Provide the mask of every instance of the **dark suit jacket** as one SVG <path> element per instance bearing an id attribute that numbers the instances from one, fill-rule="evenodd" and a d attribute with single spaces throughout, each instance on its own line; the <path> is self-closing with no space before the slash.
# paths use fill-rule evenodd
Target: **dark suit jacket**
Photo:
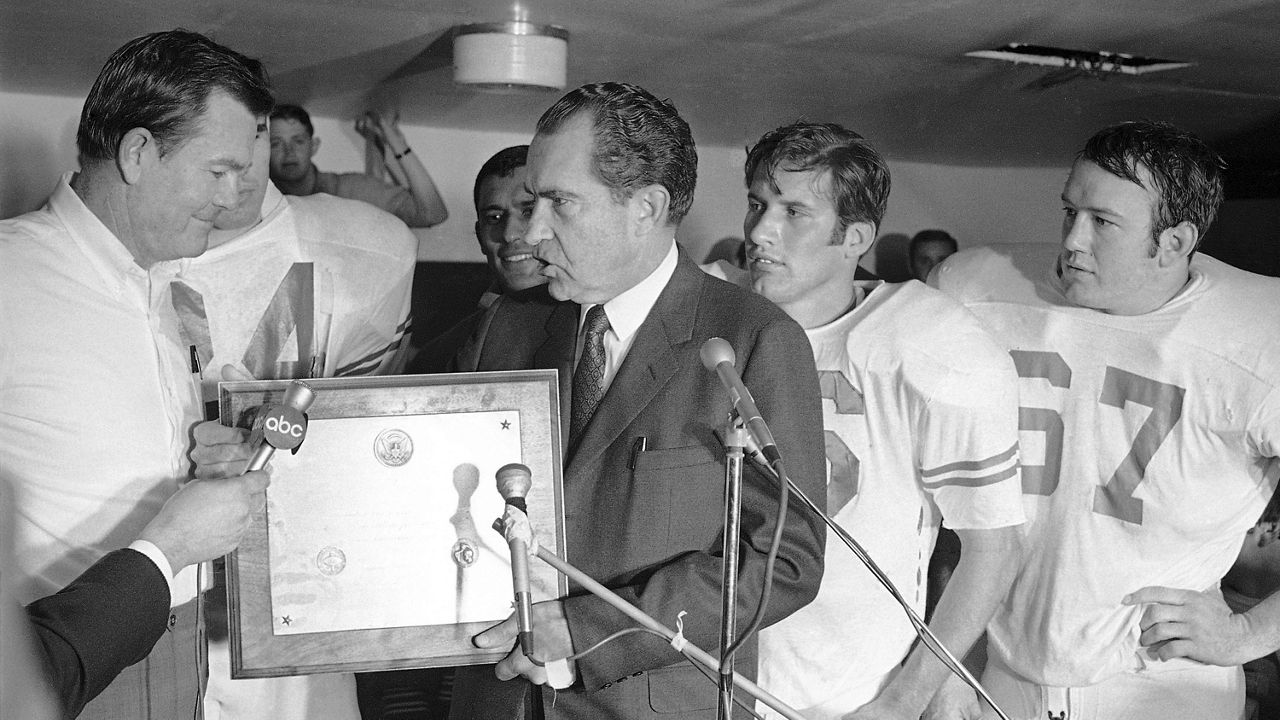
<path id="1" fill-rule="evenodd" d="M 54 595 L 39 599 L 27 606 L 27 613 L 43 652 L 48 677 L 56 695 L 62 700 L 66 718 L 73 718 L 127 667 L 145 658 L 168 626 L 170 598 L 168 584 L 160 571 L 150 559 L 135 550 L 123 549 L 106 555 L 65 588 Z"/>
<path id="2" fill-rule="evenodd" d="M 774 305 L 753 294 L 702 273 L 681 251 L 676 271 L 652 309 L 576 448 L 568 448 L 564 478 L 567 560 L 671 628 L 683 609 L 685 637 L 715 655 L 719 632 L 725 452 L 715 433 L 721 432 L 731 408 L 726 390 L 698 358 L 702 343 L 710 337 L 722 336 L 734 347 L 739 371 L 770 425 L 790 476 L 818 503 L 825 500 L 825 457 L 819 391 L 811 348 L 801 328 Z M 531 702 L 542 702 L 546 717 L 602 718 L 715 717 L 716 687 L 660 638 L 634 633 L 608 644 L 576 663 L 580 680 L 570 690 L 530 695 L 527 681 L 497 682 L 491 666 L 461 669 L 454 688 L 453 718 L 522 718 Z M 480 370 L 558 368 L 563 408 L 569 408 L 579 306 L 540 295 L 501 300 L 478 354 Z M 776 622 L 813 599 L 821 574 L 825 532 L 820 522 L 799 512 L 792 502 L 775 570 L 775 583 L 765 624 Z M 744 626 L 755 610 L 776 515 L 777 493 L 774 485 L 752 468 L 744 472 L 738 616 Z M 575 649 L 579 651 L 634 623 L 602 601 L 572 585 L 564 605 Z M 738 671 L 754 675 L 755 643 L 750 641 L 738 655 Z M 647 451 L 632 453 L 640 437 L 646 438 Z"/>
<path id="3" fill-rule="evenodd" d="M 488 312 L 487 308 L 478 308 L 463 318 L 441 334 L 425 342 L 415 355 L 407 364 L 405 370 L 405 374 L 422 374 L 439 373 L 455 371 L 456 356 L 472 336 L 477 333 Z"/>

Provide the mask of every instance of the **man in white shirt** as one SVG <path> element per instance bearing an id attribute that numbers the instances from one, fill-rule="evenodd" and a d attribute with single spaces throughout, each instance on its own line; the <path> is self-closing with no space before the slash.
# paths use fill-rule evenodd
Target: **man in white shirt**
<path id="1" fill-rule="evenodd" d="M 272 99 L 261 64 L 190 32 L 170 31 L 137 38 L 111 55 L 87 99 L 77 135 L 81 172 L 65 176 L 44 208 L 0 223 L 0 466 L 17 487 L 15 557 L 29 580 L 16 596 L 23 602 L 60 590 L 107 552 L 130 543 L 189 475 L 191 426 L 201 418 L 197 386 L 168 288 L 188 259 L 204 252 L 214 218 L 238 202 L 240 180 L 251 161 L 255 137 L 264 130 Z M 197 652 L 194 568 L 176 568 L 169 626 L 149 657 L 126 671 L 82 712 L 83 718 L 182 718 L 196 715 L 201 682 Z"/>

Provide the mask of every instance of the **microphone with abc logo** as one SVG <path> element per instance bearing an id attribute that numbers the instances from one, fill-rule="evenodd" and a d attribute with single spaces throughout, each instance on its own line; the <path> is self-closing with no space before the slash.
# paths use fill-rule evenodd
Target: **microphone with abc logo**
<path id="1" fill-rule="evenodd" d="M 304 382 L 295 380 L 287 387 L 282 403 L 263 406 L 254 424 L 254 435 L 262 434 L 247 468 L 247 472 L 261 470 L 269 460 L 276 449 L 295 449 L 304 441 L 307 425 L 306 412 L 315 400 L 315 391 Z"/>

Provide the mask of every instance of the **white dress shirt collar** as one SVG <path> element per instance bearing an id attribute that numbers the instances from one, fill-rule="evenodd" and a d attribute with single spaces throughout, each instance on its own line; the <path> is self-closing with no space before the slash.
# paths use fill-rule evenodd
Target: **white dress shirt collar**
<path id="1" fill-rule="evenodd" d="M 634 341 L 640 327 L 651 311 L 658 297 L 669 282 L 677 265 L 678 251 L 673 237 L 666 256 L 652 272 L 638 283 L 604 304 L 604 309 L 610 324 L 610 330 L 605 334 L 606 366 L 605 386 L 608 387 Z M 578 331 L 577 354 L 580 357 L 584 336 L 585 315 L 592 305 L 585 305 L 580 308 Z"/>

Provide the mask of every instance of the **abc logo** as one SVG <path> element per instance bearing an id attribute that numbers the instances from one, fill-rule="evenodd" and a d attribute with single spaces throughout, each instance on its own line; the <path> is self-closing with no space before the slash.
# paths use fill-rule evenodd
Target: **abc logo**
<path id="1" fill-rule="evenodd" d="M 265 442 L 278 449 L 291 449 L 300 445 L 306 433 L 307 426 L 305 416 L 295 408 L 283 405 L 274 405 L 267 408 L 266 417 L 262 425 Z"/>
<path id="2" fill-rule="evenodd" d="M 292 423 L 284 417 L 270 417 L 266 420 L 265 427 L 269 430 L 276 431 L 282 433 L 287 434 L 293 437 L 302 437 L 306 428 L 303 425 Z"/>

